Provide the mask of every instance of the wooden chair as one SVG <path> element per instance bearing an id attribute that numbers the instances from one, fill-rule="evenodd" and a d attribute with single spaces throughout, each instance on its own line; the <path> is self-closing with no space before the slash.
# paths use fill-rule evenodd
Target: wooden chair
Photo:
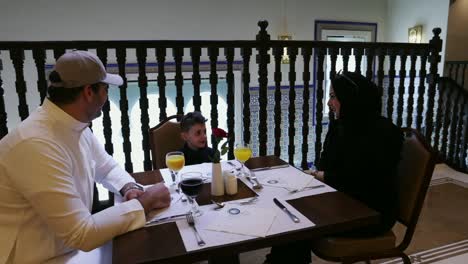
<path id="1" fill-rule="evenodd" d="M 180 134 L 181 133 L 180 124 L 178 121 L 175 122 L 170 120 L 179 120 L 182 118 L 182 115 L 174 115 L 169 117 L 154 127 L 149 129 L 149 141 L 151 149 L 153 169 L 159 169 L 166 168 L 165 160 L 165 156 L 168 152 L 172 151 L 176 151 L 182 148 L 184 144 L 184 142 Z"/>
<path id="2" fill-rule="evenodd" d="M 410 259 L 404 252 L 410 243 L 424 202 L 425 197 L 433 172 L 436 161 L 436 154 L 415 129 L 402 129 L 405 136 L 402 152 L 397 174 L 398 197 L 399 199 L 398 222 L 406 227 L 404 237 L 400 243 L 396 246 L 396 238 L 392 230 L 381 236 L 368 238 L 334 237 L 327 237 L 319 239 L 313 242 L 312 250 L 318 256 L 326 260 L 347 263 L 353 263 L 359 261 L 365 261 L 370 264 L 369 260 L 396 257 L 401 257 L 404 263 L 411 263 Z"/>

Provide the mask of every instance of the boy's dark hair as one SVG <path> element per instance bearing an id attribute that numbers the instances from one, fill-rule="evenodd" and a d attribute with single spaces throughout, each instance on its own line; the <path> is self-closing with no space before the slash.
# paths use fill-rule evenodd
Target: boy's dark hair
<path id="1" fill-rule="evenodd" d="M 48 98 L 54 103 L 58 105 L 64 105 L 69 104 L 74 102 L 82 90 L 83 90 L 84 86 L 72 88 L 56 87 L 52 85 L 48 87 Z M 49 81 L 57 83 L 62 81 L 59 75 L 56 71 L 52 71 L 49 76 Z M 98 84 L 91 85 L 94 92 L 97 93 L 99 88 Z"/>
<path id="2" fill-rule="evenodd" d="M 206 124 L 204 123 L 208 120 L 200 113 L 202 112 L 195 111 L 194 112 L 190 112 L 183 116 L 180 122 L 180 127 L 183 133 L 184 132 L 188 132 L 192 126 L 193 126 L 196 124 Z"/>

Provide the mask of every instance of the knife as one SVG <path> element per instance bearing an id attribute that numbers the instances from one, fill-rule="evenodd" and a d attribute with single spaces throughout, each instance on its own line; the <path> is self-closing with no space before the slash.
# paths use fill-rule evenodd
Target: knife
<path id="1" fill-rule="evenodd" d="M 183 217 L 187 217 L 185 216 L 189 213 L 184 213 L 186 214 L 182 214 L 174 215 L 170 216 L 157 219 L 154 219 L 147 222 L 146 225 L 153 224 L 153 223 L 157 223 L 169 220 L 176 218 Z"/>
<path id="2" fill-rule="evenodd" d="M 249 170 L 251 171 L 259 171 L 270 170 L 282 168 L 286 168 L 289 167 L 289 164 L 284 164 L 282 165 L 278 165 L 274 166 L 264 167 L 252 169 Z"/>
<path id="3" fill-rule="evenodd" d="M 287 214 L 295 223 L 299 223 L 300 221 L 298 217 L 297 217 L 288 210 L 277 198 L 274 198 L 273 200 L 275 204 Z"/>

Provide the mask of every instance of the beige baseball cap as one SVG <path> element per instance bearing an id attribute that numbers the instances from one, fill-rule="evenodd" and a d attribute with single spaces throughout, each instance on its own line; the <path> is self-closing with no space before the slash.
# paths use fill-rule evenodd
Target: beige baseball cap
<path id="1" fill-rule="evenodd" d="M 62 82 L 51 82 L 50 85 L 56 87 L 73 88 L 98 83 L 100 82 L 118 86 L 123 84 L 123 79 L 119 75 L 107 73 L 103 64 L 99 58 L 94 54 L 87 51 L 76 50 L 63 54 L 57 61 L 54 69 L 59 75 Z"/>

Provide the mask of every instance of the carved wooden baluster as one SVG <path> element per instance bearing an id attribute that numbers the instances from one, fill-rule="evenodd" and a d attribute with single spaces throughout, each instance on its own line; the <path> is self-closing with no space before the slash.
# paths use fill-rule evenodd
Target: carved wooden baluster
<path id="1" fill-rule="evenodd" d="M 295 136 L 296 132 L 295 125 L 296 118 L 295 111 L 296 101 L 295 103 L 296 97 L 295 89 L 296 73 L 295 66 L 296 60 L 298 53 L 298 49 L 295 47 L 288 47 L 288 53 L 290 60 L 290 67 L 288 79 L 289 79 L 289 105 L 288 110 L 289 114 L 288 116 L 289 122 L 288 133 L 289 135 L 288 154 L 289 159 L 288 160 L 290 164 L 294 164 L 295 144 Z"/>
<path id="2" fill-rule="evenodd" d="M 421 50 L 421 59 L 419 75 L 418 97 L 417 104 L 416 128 L 419 131 L 421 131 L 423 117 L 424 103 L 425 86 L 426 72 L 426 64 L 428 55 L 428 51 L 427 50 L 423 50 L 422 52 Z"/>
<path id="3" fill-rule="evenodd" d="M 138 66 L 138 83 L 140 91 L 140 98 L 139 100 L 141 112 L 141 130 L 143 138 L 142 143 L 143 150 L 144 154 L 144 170 L 148 171 L 152 169 L 152 165 L 151 161 L 150 152 L 149 137 L 148 133 L 149 129 L 149 115 L 148 110 L 149 106 L 147 92 L 148 82 L 146 74 L 146 66 L 147 52 L 146 48 L 140 47 L 136 49 Z"/>
<path id="4" fill-rule="evenodd" d="M 336 74 L 336 68 L 337 56 L 339 52 L 339 49 L 337 48 L 329 48 L 328 50 L 330 57 L 331 61 L 331 65 L 329 75 L 330 81 L 334 79 Z M 334 114 L 332 111 L 328 111 L 329 117 L 329 121 L 331 122 L 335 119 Z"/>
<path id="5" fill-rule="evenodd" d="M 41 48 L 35 48 L 32 50 L 34 61 L 35 61 L 38 77 L 37 85 L 40 97 L 40 104 L 41 106 L 47 94 L 47 83 L 45 69 L 45 65 L 46 53 L 45 49 Z"/>
<path id="6" fill-rule="evenodd" d="M 351 54 L 351 48 L 344 47 L 340 49 L 343 60 L 343 72 L 347 72 L 349 71 L 348 66 L 349 62 L 349 58 Z"/>
<path id="7" fill-rule="evenodd" d="M 450 121 L 451 125 L 449 129 L 448 155 L 447 159 L 451 165 L 455 164 L 454 156 L 455 150 L 455 145 L 457 141 L 455 137 L 457 128 L 456 126 L 458 123 L 459 106 L 458 101 L 459 103 L 459 98 L 461 97 L 460 90 L 453 86 L 454 90 L 454 91 L 451 98 L 450 99 L 453 103 L 452 105 Z"/>
<path id="8" fill-rule="evenodd" d="M 467 97 L 467 96 L 462 93 L 464 92 L 459 91 L 459 97 L 458 108 L 459 112 L 457 113 L 458 121 L 456 127 L 455 143 L 455 147 L 454 164 L 459 168 L 461 168 L 461 159 L 462 155 L 461 150 L 463 149 L 462 145 L 463 143 L 462 134 L 463 136 L 464 117 L 467 113 L 465 108 L 464 105 L 468 102 L 466 101 Z"/>
<path id="9" fill-rule="evenodd" d="M 463 130 L 461 138 L 460 162 L 460 166 L 459 166 L 462 170 L 467 171 L 468 168 L 466 160 L 468 153 L 468 101 L 468 96 L 466 93 L 464 96 L 464 102 L 463 106 L 464 110 L 463 121 Z"/>
<path id="10" fill-rule="evenodd" d="M 435 134 L 433 146 L 434 150 L 438 151 L 439 149 L 440 138 L 442 126 L 442 116 L 444 115 L 446 108 L 445 109 L 444 98 L 444 92 L 445 94 L 447 88 L 445 82 L 441 82 L 438 87 L 438 101 L 437 106 L 438 104 L 438 110 L 436 115 Z"/>
<path id="11" fill-rule="evenodd" d="M 177 114 L 179 115 L 183 115 L 184 113 L 184 107 L 183 86 L 182 64 L 182 62 L 184 52 L 183 48 L 173 48 L 173 55 L 175 63 L 175 76 L 176 96 L 176 100 Z"/>
<path id="12" fill-rule="evenodd" d="M 410 51 L 410 56 L 411 64 L 409 73 L 410 79 L 408 95 L 407 108 L 407 119 L 406 126 L 408 127 L 412 127 L 413 119 L 413 113 L 414 97 L 415 85 L 416 69 L 416 65 L 417 55 L 414 49 Z"/>
<path id="13" fill-rule="evenodd" d="M 211 107 L 211 128 L 218 128 L 218 114 L 217 110 L 218 100 L 217 85 L 218 81 L 217 66 L 217 58 L 219 55 L 219 48 L 215 47 L 208 47 L 208 54 L 210 62 L 210 73 L 209 77 L 211 89 L 210 101 Z M 217 148 L 217 143 L 214 134 L 212 134 L 212 148 L 215 149 Z"/>
<path id="14" fill-rule="evenodd" d="M 54 48 L 53 51 L 53 53 L 55 60 L 59 60 L 57 59 L 64 54 L 66 50 L 64 49 L 66 48 Z"/>
<path id="15" fill-rule="evenodd" d="M 394 83 L 396 72 L 395 68 L 396 58 L 396 52 L 395 50 L 390 48 L 387 52 L 388 52 L 390 62 L 389 75 L 389 82 L 388 91 L 387 96 L 388 94 L 387 103 L 387 117 L 391 120 L 393 120 L 393 112 L 395 87 Z"/>
<path id="16" fill-rule="evenodd" d="M 103 126 L 105 142 L 105 148 L 107 152 L 109 155 L 113 155 L 114 151 L 112 141 L 112 131 L 110 113 L 110 103 L 108 99 L 102 108 L 103 112 Z M 107 66 L 107 48 L 103 48 L 99 47 L 101 48 L 97 48 L 97 55 L 100 59 L 105 67 Z"/>
<path id="17" fill-rule="evenodd" d="M 244 90 L 243 93 L 243 141 L 246 143 L 250 143 L 251 139 L 250 126 L 251 121 L 250 112 L 250 58 L 252 54 L 252 50 L 249 46 L 241 49 L 241 55 L 243 59 L 242 80 Z"/>
<path id="18" fill-rule="evenodd" d="M 374 78 L 373 73 L 373 61 L 375 56 L 375 52 L 373 48 L 365 48 L 365 52 L 367 60 L 366 73 L 366 78 L 370 80 L 371 80 Z"/>
<path id="19" fill-rule="evenodd" d="M 440 153 L 445 161 L 448 157 L 447 153 L 448 133 L 451 122 L 450 115 L 451 117 L 452 104 L 452 100 L 451 100 L 454 89 L 450 86 L 445 88 L 444 95 L 444 104 L 445 108 L 444 115 L 444 120 L 443 125 L 441 150 Z"/>
<path id="20" fill-rule="evenodd" d="M 463 67 L 462 74 L 461 87 L 463 87 L 464 89 L 465 77 L 467 74 L 467 73 L 466 69 L 468 64 L 464 64 Z"/>
<path id="21" fill-rule="evenodd" d="M 227 127 L 229 135 L 229 146 L 228 159 L 234 159 L 234 151 L 233 153 L 234 145 L 235 134 L 234 123 L 234 77 L 233 68 L 234 52 L 234 48 L 225 48 L 225 55 L 227 63 L 227 71 L 226 75 L 227 87 Z"/>
<path id="22" fill-rule="evenodd" d="M 398 127 L 402 127 L 403 121 L 403 109 L 404 105 L 405 85 L 406 73 L 406 69 L 407 51 L 401 48 L 400 53 L 400 60 L 399 83 L 398 92 L 397 113 L 397 125 Z"/>
<path id="23" fill-rule="evenodd" d="M 13 63 L 14 68 L 16 76 L 16 82 L 15 80 L 16 90 L 18 95 L 19 103 L 18 110 L 22 121 L 27 118 L 29 114 L 29 111 L 26 98 L 26 93 L 27 91 L 23 68 L 24 68 L 24 58 L 25 60 L 24 50 L 19 48 L 15 48 L 10 50 L 10 56 Z"/>
<path id="24" fill-rule="evenodd" d="M 259 114 L 259 155 L 264 157 L 267 153 L 267 137 L 268 139 L 267 130 L 267 106 L 268 100 L 267 96 L 268 82 L 268 65 L 270 62 L 270 56 L 268 52 L 269 48 L 266 43 L 266 42 L 270 40 L 270 36 L 267 32 L 266 29 L 268 25 L 268 21 L 261 21 L 257 23 L 260 28 L 260 32 L 256 35 L 256 39 L 259 44 L 257 50 L 258 50 L 258 54 L 256 58 L 256 62 L 258 65 L 258 72 L 259 94 L 259 107 L 260 105 Z"/>
<path id="25" fill-rule="evenodd" d="M 431 145 L 432 141 L 433 120 L 434 112 L 434 101 L 435 93 L 439 75 L 437 66 L 440 61 L 441 57 L 439 54 L 442 48 L 442 41 L 440 38 L 441 29 L 438 28 L 433 29 L 434 37 L 430 41 L 431 51 L 429 59 L 430 65 L 430 74 L 428 80 L 428 98 L 426 115 L 425 122 L 426 129 L 425 134 L 427 140 Z"/>
<path id="26" fill-rule="evenodd" d="M 122 128 L 121 128 L 123 140 L 123 149 L 125 157 L 125 170 L 130 173 L 134 172 L 133 171 L 133 165 L 131 159 L 131 152 L 130 129 L 130 125 L 128 111 L 127 85 L 126 70 L 126 48 L 117 48 L 116 53 L 118 68 L 119 75 L 123 78 L 123 83 L 120 87 L 120 99 L 119 103 L 121 115 L 121 122 Z"/>
<path id="27" fill-rule="evenodd" d="M 200 109 L 201 103 L 200 86 L 201 82 L 200 69 L 200 64 L 201 48 L 199 47 L 192 47 L 191 49 L 191 53 L 193 68 L 192 78 L 192 82 L 194 90 L 193 98 L 194 110 L 197 111 L 201 111 Z"/>
<path id="28" fill-rule="evenodd" d="M 275 123 L 274 136 L 275 140 L 274 153 L 275 156 L 280 157 L 281 155 L 281 123 L 282 119 L 281 106 L 281 84 L 282 78 L 281 65 L 281 61 L 283 53 L 283 47 L 274 47 L 273 50 L 275 65 L 274 79 L 275 83 L 275 102 L 274 113 Z"/>
<path id="29" fill-rule="evenodd" d="M 380 90 L 380 92 L 383 96 L 383 90 L 384 68 L 384 64 L 386 53 L 385 49 L 379 48 L 376 51 L 378 57 L 378 61 L 377 80 L 377 85 Z M 382 105 L 383 103 L 384 97 L 382 96 L 380 109 L 383 109 Z"/>
<path id="30" fill-rule="evenodd" d="M 323 99 L 324 89 L 323 85 L 324 77 L 324 71 L 323 66 L 326 53 L 326 48 L 315 48 L 315 54 L 317 54 L 317 77 L 316 92 L 317 96 L 316 105 L 316 128 L 315 151 L 315 157 L 314 164 L 318 164 L 320 158 L 322 143 L 322 130 L 323 108 Z"/>
<path id="31" fill-rule="evenodd" d="M 158 99 L 160 114 L 159 118 L 160 122 L 161 122 L 167 118 L 167 114 L 166 110 L 167 106 L 166 91 L 166 85 L 165 66 L 166 52 L 166 48 L 164 47 L 157 47 L 156 50 L 156 55 L 158 66 L 158 73 L 157 80 L 159 91 L 159 97 Z"/>
<path id="32" fill-rule="evenodd" d="M 309 111 L 310 89 L 309 85 L 310 79 L 310 61 L 312 53 L 312 47 L 304 47 L 301 49 L 304 63 L 303 82 L 304 80 L 303 96 L 302 129 L 302 160 L 301 165 L 302 169 L 308 169 L 308 163 L 307 159 L 308 151 L 309 121 Z"/>
<path id="33" fill-rule="evenodd" d="M 460 83 L 460 81 L 458 80 L 460 64 L 457 63 L 455 67 L 455 75 L 453 80 L 454 80 L 458 83 Z"/>
<path id="34" fill-rule="evenodd" d="M 356 64 L 355 72 L 357 72 L 361 74 L 361 67 L 362 57 L 364 53 L 364 49 L 362 48 L 356 47 L 358 48 L 354 48 L 355 66 Z"/>
<path id="35" fill-rule="evenodd" d="M 4 95 L 3 82 L 1 76 L 1 71 L 3 70 L 3 66 L 2 61 L 0 56 L 0 139 L 2 139 L 7 133 L 8 135 L 7 116 L 5 105 Z"/>

